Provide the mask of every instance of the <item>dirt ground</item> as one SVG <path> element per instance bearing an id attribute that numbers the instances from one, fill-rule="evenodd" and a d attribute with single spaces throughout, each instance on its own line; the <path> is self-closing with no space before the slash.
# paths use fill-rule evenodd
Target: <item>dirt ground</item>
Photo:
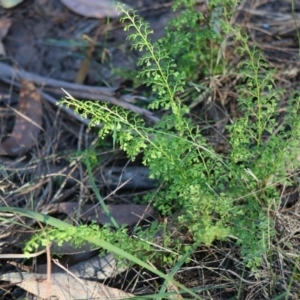
<path id="1" fill-rule="evenodd" d="M 27 1 L 11 9 L 0 8 L 0 47 L 0 92 L 0 205 L 33 209 L 61 218 L 74 212 L 77 207 L 65 205 L 70 201 L 84 206 L 87 212 L 97 200 L 92 189 L 87 171 L 78 156 L 83 150 L 95 147 L 98 142 L 97 130 L 88 129 L 88 120 L 75 115 L 72 110 L 57 105 L 57 101 L 65 95 L 61 87 L 76 98 L 106 101 L 142 114 L 149 124 L 158 120 L 160 114 L 147 110 L 139 101 L 144 99 L 148 91 L 144 86 L 136 87 L 130 75 L 136 68 L 137 59 L 142 54 L 132 49 L 126 39 L 128 35 L 118 17 L 108 17 L 104 12 L 102 17 L 94 18 L 74 13 L 59 0 L 36 0 Z M 291 10 L 291 1 L 244 1 L 233 21 L 247 29 L 253 43 L 257 43 L 271 66 L 278 70 L 277 86 L 290 90 L 299 90 L 300 68 L 298 31 L 300 27 L 300 1 L 294 0 L 294 19 Z M 191 288 L 202 286 L 220 286 L 212 292 L 208 290 L 202 296 L 206 299 L 267 299 L 268 286 L 272 284 L 272 276 L 268 276 L 259 283 L 248 271 L 239 268 L 239 256 L 235 245 L 229 242 L 225 244 L 219 243 L 210 248 L 203 247 L 194 255 L 194 262 L 178 273 L 176 279 Z M 111 146 L 104 143 L 103 151 L 96 156 L 102 162 L 93 172 L 97 187 L 109 205 L 124 205 L 124 212 L 133 199 L 156 187 L 156 182 L 148 178 L 148 170 L 137 161 L 132 164 L 121 150 L 111 150 Z M 123 2 L 137 10 L 154 31 L 153 41 L 164 35 L 164 29 L 169 19 L 177 15 L 171 9 L 172 1 L 128 0 Z M 206 106 L 201 103 L 193 107 L 191 116 L 202 117 L 218 123 L 223 116 L 218 115 L 217 106 L 222 107 L 235 119 L 235 96 L 231 89 L 235 79 L 229 78 L 218 80 L 219 89 L 215 92 L 217 107 Z M 153 274 L 132 270 L 111 280 L 106 284 L 137 294 L 156 292 L 157 281 Z M 19 254 L 26 239 L 32 234 L 30 229 L 23 231 L 23 227 L 4 223 L 0 225 L 0 254 Z M 0 299 L 19 299 L 26 296 L 25 288 L 10 286 L 5 282 L 0 289 Z M 210 137 L 217 152 L 226 151 L 220 133 L 223 128 L 218 128 L 219 132 Z M 96 253 L 90 249 L 81 251 L 87 256 L 67 257 L 67 263 L 72 266 Z M 16 267 L 0 256 L 0 273 L 18 272 Z M 299 192 L 297 187 L 286 200 L 298 212 Z M 240 59 L 233 55 L 233 46 L 228 43 L 225 53 L 227 60 L 234 66 Z M 300 281 L 292 283 L 290 299 L 300 299 Z M 93 211 L 85 216 L 88 222 L 97 217 L 104 224 L 102 211 Z M 156 213 L 151 209 L 141 206 L 136 208 L 138 215 L 139 209 L 145 213 L 145 217 L 156 218 Z M 44 253 L 30 262 L 39 265 L 45 265 L 46 258 Z M 300 228 L 300 220 L 296 217 L 291 217 L 290 210 L 286 215 Z M 283 292 L 289 280 L 285 277 L 278 289 Z M 238 288 L 236 282 L 243 284 L 240 298 L 236 298 Z M 130 226 L 139 221 L 130 217 L 125 220 Z M 29 227 L 35 225 L 27 219 L 19 221 Z M 194 267 L 200 260 L 203 267 L 201 272 Z M 198 9 L 203 9 L 205 1 L 198 1 Z M 125 217 L 116 213 L 122 224 Z M 285 106 L 287 95 L 282 100 L 281 107 Z M 14 262 L 23 263 L 23 259 L 17 258 Z M 65 207 L 58 208 L 58 203 L 64 203 Z M 3 217 L 12 217 L 0 215 L 0 223 Z"/>

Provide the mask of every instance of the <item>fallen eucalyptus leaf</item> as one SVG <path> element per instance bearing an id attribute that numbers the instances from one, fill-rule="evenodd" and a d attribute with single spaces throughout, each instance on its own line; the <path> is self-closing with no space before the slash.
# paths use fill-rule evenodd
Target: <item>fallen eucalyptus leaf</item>
<path id="1" fill-rule="evenodd" d="M 100 0 L 102 1 L 96 0 L 61 0 L 61 2 L 73 12 L 86 17 L 100 18 L 111 17 L 118 17 L 120 13 L 116 8 L 116 4 L 117 3 L 112 0 Z M 125 9 L 129 9 L 130 7 L 126 5 Z"/>
<path id="2" fill-rule="evenodd" d="M 42 110 L 41 97 L 32 83 L 27 81 L 23 81 L 22 83 L 19 100 L 19 104 L 18 111 L 16 111 L 16 118 L 14 127 L 12 132 L 10 136 L 0 144 L 0 155 L 20 156 L 26 153 L 31 147 L 37 143 L 38 136 L 41 129 L 42 119 Z"/>
<path id="3" fill-rule="evenodd" d="M 110 299 L 123 299 L 129 297 L 135 296 L 117 289 L 106 286 L 105 285 L 94 281 L 90 281 L 74 277 L 70 274 L 66 273 L 57 273 L 51 274 L 50 282 L 47 281 L 47 275 L 41 274 L 21 272 L 23 273 L 8 273 L 0 276 L 0 280 L 5 280 L 22 288 L 30 293 L 42 298 L 55 297 L 59 300 L 76 299 L 103 299 L 101 300 Z"/>
<path id="4" fill-rule="evenodd" d="M 10 8 L 14 7 L 24 1 L 22 0 L 0 0 L 0 5 L 5 8 L 7 9 Z"/>
<path id="5" fill-rule="evenodd" d="M 81 278 L 88 279 L 92 279 L 103 280 L 108 278 L 113 277 L 123 272 L 128 268 L 125 264 L 117 265 L 114 255 L 109 253 L 105 256 L 101 257 L 97 255 L 81 261 L 67 268 L 74 275 Z M 46 274 L 47 270 L 48 264 L 40 264 L 35 269 L 36 273 Z M 66 272 L 61 268 L 56 265 L 57 264 L 52 264 L 51 271 L 52 269 L 52 273 L 57 273 Z"/>

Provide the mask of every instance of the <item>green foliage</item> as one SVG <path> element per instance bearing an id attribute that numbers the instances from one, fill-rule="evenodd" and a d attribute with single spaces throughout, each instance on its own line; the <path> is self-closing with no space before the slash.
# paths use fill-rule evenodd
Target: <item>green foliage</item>
<path id="1" fill-rule="evenodd" d="M 123 11 L 125 15 L 121 20 L 122 21 L 128 20 L 129 24 L 125 25 L 125 32 L 133 28 L 136 31 L 127 38 L 133 42 L 132 48 L 141 51 L 145 51 L 145 54 L 139 59 L 137 64 L 144 67 L 143 68 L 139 75 L 144 81 L 145 85 L 151 85 L 153 92 L 157 93 L 157 98 L 150 104 L 150 108 L 155 109 L 162 108 L 167 109 L 171 108 L 175 118 L 173 125 L 177 129 L 184 130 L 184 127 L 182 123 L 182 115 L 187 112 L 186 108 L 181 107 L 179 99 L 176 98 L 176 94 L 184 91 L 183 86 L 184 86 L 185 74 L 176 70 L 176 65 L 173 58 L 171 58 L 168 52 L 158 43 L 151 43 L 148 37 L 152 32 L 149 28 L 149 25 L 136 15 L 136 11 Z"/>
<path id="2" fill-rule="evenodd" d="M 41 246 L 44 247 L 51 244 L 54 240 L 60 247 L 65 242 L 73 243 L 76 246 L 80 246 L 86 241 L 86 237 L 92 236 L 94 239 L 104 240 L 109 243 L 120 247 L 126 243 L 126 251 L 131 254 L 140 259 L 156 257 L 158 253 L 153 252 L 153 248 L 150 243 L 147 243 L 150 235 L 145 236 L 141 231 L 137 230 L 133 233 L 135 237 L 130 238 L 125 227 L 121 227 L 113 232 L 109 226 L 100 226 L 96 224 L 91 224 L 89 225 L 80 225 L 76 227 L 72 227 L 61 229 L 59 228 L 47 227 L 41 232 L 33 236 L 30 241 L 25 244 L 24 252 L 27 253 L 37 251 Z M 153 225 L 152 231 L 158 228 Z M 127 242 L 130 239 L 130 243 Z"/>
<path id="3" fill-rule="evenodd" d="M 104 249 L 111 253 L 118 255 L 120 257 L 124 258 L 128 261 L 136 264 L 157 275 L 177 287 L 181 290 L 197 299 L 201 299 L 195 292 L 176 281 L 171 277 L 167 275 L 141 260 L 118 247 L 100 238 L 90 235 L 86 231 L 87 235 L 81 235 L 83 239 L 93 245 L 95 245 Z M 15 214 L 19 216 L 24 216 L 61 230 L 69 230 L 69 228 L 73 227 L 76 229 L 70 232 L 76 235 L 77 231 L 76 227 L 68 223 L 52 217 L 48 215 L 41 214 L 34 211 L 15 207 L 4 206 L 0 208 L 0 212 L 11 213 Z M 32 249 L 36 249 L 35 245 Z"/>
<path id="4" fill-rule="evenodd" d="M 173 9 L 184 6 L 181 12 L 176 18 L 171 19 L 166 29 L 165 36 L 158 41 L 158 43 L 176 63 L 177 69 L 184 73 L 186 77 L 186 81 L 194 80 L 201 76 L 211 75 L 217 73 L 222 72 L 223 68 L 223 64 L 217 64 L 218 50 L 223 38 L 220 32 L 223 31 L 224 24 L 223 9 L 222 7 L 226 7 L 232 1 L 222 1 L 222 6 L 220 6 L 220 1 L 216 1 L 218 8 L 210 0 L 208 4 L 208 9 L 205 14 L 197 11 L 195 8 L 195 1 L 185 1 L 179 0 L 174 2 Z"/>
<path id="5" fill-rule="evenodd" d="M 146 197 L 154 200 L 154 205 L 165 215 L 169 215 L 173 212 L 180 212 L 178 219 L 178 226 L 193 236 L 195 241 L 209 245 L 216 240 L 223 240 L 230 237 L 235 239 L 241 248 L 241 253 L 248 267 L 255 269 L 260 266 L 263 256 L 270 250 L 270 242 L 275 233 L 273 223 L 268 214 L 273 205 L 280 201 L 279 196 L 274 187 L 277 182 L 288 182 L 288 173 L 293 173 L 300 166 L 297 157 L 300 129 L 300 121 L 297 115 L 300 103 L 298 94 L 292 95 L 288 109 L 289 116 L 281 128 L 277 122 L 278 103 L 283 92 L 275 87 L 273 70 L 269 69 L 261 54 L 256 48 L 250 49 L 246 37 L 236 28 L 222 26 L 222 10 L 213 10 L 224 3 L 218 0 L 210 2 L 211 13 L 205 27 L 201 30 L 197 26 L 197 20 L 205 17 L 193 11 L 194 1 L 177 1 L 174 5 L 184 4 L 186 9 L 179 18 L 170 24 L 165 38 L 155 43 L 150 42 L 151 29 L 134 11 L 126 11 L 121 7 L 126 23 L 125 30 L 135 30 L 129 37 L 133 44 L 133 48 L 144 52 L 144 56 L 137 62 L 142 68 L 140 75 L 145 84 L 149 85 L 157 96 L 149 108 L 170 110 L 169 114 L 165 115 L 158 124 L 148 127 L 140 116 L 111 105 L 89 101 L 83 102 L 68 96 L 63 103 L 72 106 L 76 112 L 91 119 L 91 126 L 101 123 L 100 137 L 112 136 L 133 160 L 139 153 L 143 152 L 143 163 L 151 170 L 151 176 L 163 182 L 165 188 Z M 239 66 L 240 85 L 238 91 L 238 104 L 242 116 L 227 128 L 229 132 L 231 148 L 227 158 L 216 154 L 187 116 L 188 109 L 178 98 L 178 93 L 183 92 L 187 81 L 193 79 L 199 63 L 205 65 L 204 74 L 216 72 L 217 50 L 214 44 L 220 46 L 223 31 L 234 35 L 240 46 L 237 51 L 244 59 Z M 176 247 L 170 238 L 165 247 Z M 142 233 L 150 241 L 153 234 Z M 210 24 L 218 21 L 218 30 Z M 124 242 L 123 247 L 129 247 L 130 242 Z M 119 240 L 126 241 L 126 237 L 118 236 Z M 227 11 L 231 1 L 226 1 Z M 206 65 L 209 60 L 211 65 Z"/>

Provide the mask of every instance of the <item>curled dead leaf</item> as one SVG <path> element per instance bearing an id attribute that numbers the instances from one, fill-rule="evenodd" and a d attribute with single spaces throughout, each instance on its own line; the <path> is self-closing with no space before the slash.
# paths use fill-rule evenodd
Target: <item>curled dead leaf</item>
<path id="1" fill-rule="evenodd" d="M 37 143 L 38 136 L 42 127 L 41 128 L 42 120 L 42 110 L 41 97 L 32 83 L 27 81 L 23 81 L 22 84 L 19 99 L 19 106 L 17 111 L 15 111 L 16 115 L 15 124 L 12 132 L 10 136 L 0 144 L 0 155 L 19 156 L 24 154 Z"/>

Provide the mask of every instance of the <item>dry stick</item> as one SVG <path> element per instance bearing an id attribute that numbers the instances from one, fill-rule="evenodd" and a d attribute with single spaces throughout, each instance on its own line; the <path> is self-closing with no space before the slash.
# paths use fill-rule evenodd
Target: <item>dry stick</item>
<path id="1" fill-rule="evenodd" d="M 47 243 L 46 248 L 47 267 L 47 271 L 46 288 L 46 293 L 47 297 L 46 298 L 48 299 L 50 295 L 51 283 L 51 255 L 50 248 L 51 244 Z M 41 223 L 40 221 L 37 221 L 38 224 L 43 231 L 44 227 Z M 46 239 L 46 235 L 45 232 L 43 232 L 45 236 Z"/>
<path id="2" fill-rule="evenodd" d="M 51 289 L 51 257 L 50 248 L 50 244 L 47 244 L 46 247 L 47 266 L 47 278 L 46 283 L 47 281 L 47 288 L 46 293 L 48 299 L 50 297 Z"/>
<path id="3" fill-rule="evenodd" d="M 77 219 L 81 218 L 80 217 L 81 211 L 81 207 L 83 206 L 84 202 L 84 191 L 83 186 L 81 183 L 79 186 L 79 197 L 78 206 L 78 210 L 76 214 Z M 82 153 L 82 150 L 81 145 L 83 145 L 83 140 L 82 142 L 83 136 L 83 134 L 84 126 L 82 125 L 79 132 L 78 139 L 77 149 L 78 153 Z M 83 177 L 83 173 L 82 162 L 80 161 L 78 161 L 79 176 L 80 182 L 84 182 Z"/>
<path id="4" fill-rule="evenodd" d="M 77 158 L 73 164 L 73 161 L 70 165 L 70 168 L 72 164 L 74 165 L 70 171 L 64 179 L 62 183 L 61 182 L 60 187 L 56 192 L 54 196 L 53 196 L 51 201 L 48 203 L 51 204 L 56 203 L 59 199 L 59 194 L 60 194 L 67 183 L 68 179 L 71 178 L 72 173 L 77 169 L 77 167 L 76 163 L 80 161 Z"/>
<path id="5" fill-rule="evenodd" d="M 29 254 L 0 254 L 0 259 L 4 259 L 8 258 L 6 259 L 17 258 L 31 258 L 36 257 L 46 252 L 46 249 L 44 249 L 35 253 Z"/>
<path id="6" fill-rule="evenodd" d="M 85 124 L 85 125 L 89 125 L 90 121 L 89 119 L 84 118 L 79 115 L 76 114 L 72 109 L 65 107 L 61 107 L 61 110 L 70 115 L 75 119 Z M 41 91 L 39 88 L 38 90 L 42 97 L 50 103 L 54 105 L 57 105 L 58 103 L 57 99 L 56 99 L 50 95 Z M 1 69 L 0 70 L 0 79 L 5 82 L 14 86 L 20 87 L 20 84 L 7 78 L 5 78 L 1 77 L 2 74 Z M 1 63 L 0 64 L 0 68 L 1 68 Z M 99 127 L 97 126 L 96 126 L 94 127 Z"/>
<path id="7" fill-rule="evenodd" d="M 103 33 L 103 29 L 101 25 L 101 21 L 97 21 L 99 22 L 95 33 L 93 38 L 89 38 L 89 46 L 82 61 L 76 76 L 76 83 L 78 83 L 82 84 L 84 81 L 88 73 L 89 67 L 91 60 L 93 54 L 96 48 L 97 42 L 98 39 L 99 41 L 100 34 Z"/>
<path id="8" fill-rule="evenodd" d="M 68 89 L 67 91 L 72 97 L 77 98 L 87 99 L 101 101 L 108 102 L 126 109 L 139 114 L 143 116 L 151 121 L 155 123 L 157 123 L 160 119 L 147 109 L 141 108 L 125 101 L 118 99 L 114 97 L 96 94 L 92 93 L 94 92 L 88 91 L 74 90 Z"/>
<path id="9" fill-rule="evenodd" d="M 38 75 L 19 69 L 14 68 L 6 64 L 0 62 L 0 78 L 2 79 L 7 78 L 5 79 L 10 79 L 13 77 L 21 78 L 21 79 L 30 81 L 38 85 L 47 86 L 52 86 L 67 89 L 83 90 L 86 91 L 88 90 L 93 91 L 99 95 L 103 94 L 104 95 L 113 96 L 116 89 L 115 88 L 97 87 L 92 87 L 86 86 L 79 84 L 75 84 L 59 80 L 48 78 Z"/>
<path id="10" fill-rule="evenodd" d="M 116 88 L 99 87 L 95 87 L 78 84 L 71 83 L 59 80 L 48 78 L 30 73 L 20 69 L 16 69 L 6 64 L 0 62 L 0 79 L 6 82 L 15 85 L 19 85 L 11 78 L 15 78 L 15 77 L 30 81 L 38 85 L 42 85 L 43 89 L 50 90 L 57 93 L 62 94 L 62 88 L 68 91 L 72 96 L 77 97 L 108 102 L 122 107 L 126 109 L 130 110 L 143 116 L 152 122 L 156 123 L 160 120 L 153 113 L 146 109 L 141 108 L 122 100 L 115 97 Z M 56 100 L 47 94 L 43 93 L 41 94 L 45 99 L 53 104 L 57 104 Z M 71 114 L 74 118 L 74 111 L 72 114 L 72 110 L 65 108 L 64 111 Z"/>

